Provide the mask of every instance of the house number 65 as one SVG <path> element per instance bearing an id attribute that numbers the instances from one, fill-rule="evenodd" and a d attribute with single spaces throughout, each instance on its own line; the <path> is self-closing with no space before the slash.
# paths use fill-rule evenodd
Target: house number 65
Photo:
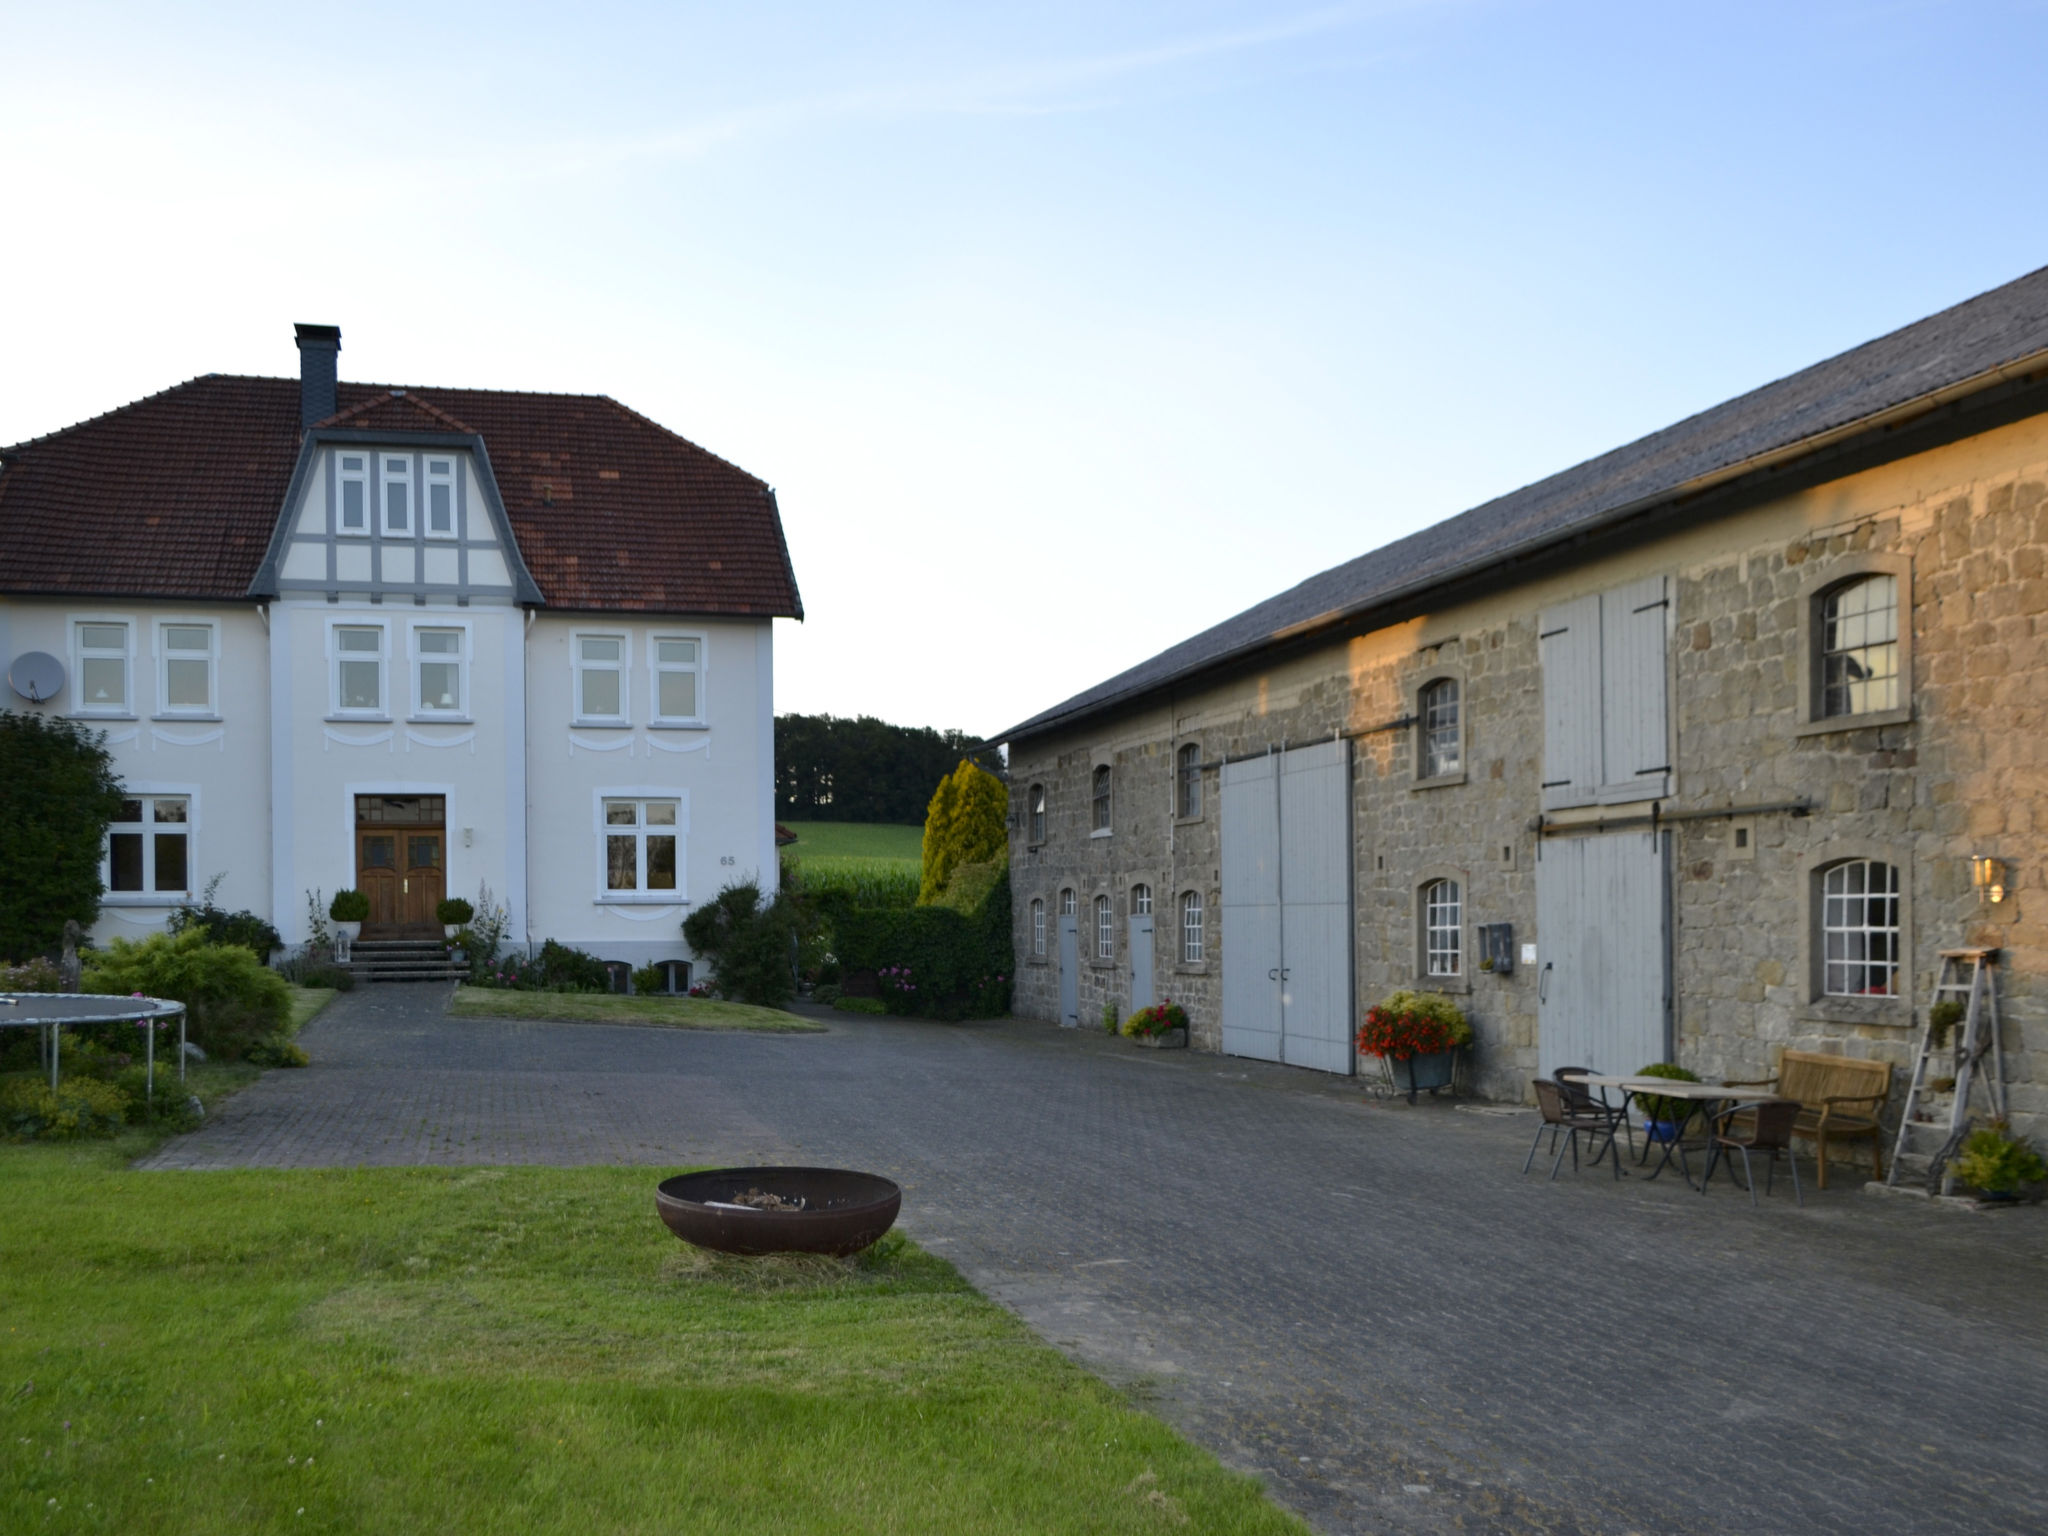
<path id="1" fill-rule="evenodd" d="M 734 866 L 736 863 L 736 856 L 729 856 L 721 856 L 720 863 L 723 866 Z"/>

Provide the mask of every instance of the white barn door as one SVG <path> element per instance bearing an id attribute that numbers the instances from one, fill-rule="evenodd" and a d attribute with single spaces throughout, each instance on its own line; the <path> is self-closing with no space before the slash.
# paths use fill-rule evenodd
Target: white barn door
<path id="1" fill-rule="evenodd" d="M 1076 914 L 1064 913 L 1058 916 L 1058 935 L 1060 1023 L 1063 1028 L 1078 1028 L 1078 918 Z"/>
<path id="2" fill-rule="evenodd" d="M 1232 1054 L 1343 1073 L 1353 1071 L 1350 790 L 1348 742 L 1334 741 L 1223 766 L 1221 778 L 1223 1050 Z"/>
<path id="3" fill-rule="evenodd" d="M 1648 1063 L 1670 1059 L 1667 834 L 1645 833 L 1548 837 L 1539 844 L 1536 885 L 1539 956 L 1539 1075 L 1548 1076 L 1559 1067 L 1587 1067 L 1604 1074 L 1632 1074 Z"/>
<path id="4" fill-rule="evenodd" d="M 1154 988 L 1154 916 L 1149 912 L 1128 917 L 1128 952 L 1130 971 L 1128 1013 L 1134 1013 L 1154 1005 L 1156 1000 Z"/>

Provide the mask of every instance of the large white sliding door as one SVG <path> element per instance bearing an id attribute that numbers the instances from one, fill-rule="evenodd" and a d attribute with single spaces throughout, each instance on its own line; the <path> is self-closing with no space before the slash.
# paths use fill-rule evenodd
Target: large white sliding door
<path id="1" fill-rule="evenodd" d="M 1557 1067 L 1587 1067 L 1604 1074 L 1626 1074 L 1670 1057 L 1667 864 L 1669 832 L 1546 837 L 1539 846 L 1536 884 L 1539 955 L 1539 1075 L 1549 1076 Z"/>

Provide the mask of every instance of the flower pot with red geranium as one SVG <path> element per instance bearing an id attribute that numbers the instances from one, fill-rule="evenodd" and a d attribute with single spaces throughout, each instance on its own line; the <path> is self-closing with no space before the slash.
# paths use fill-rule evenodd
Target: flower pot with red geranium
<path id="1" fill-rule="evenodd" d="M 1189 1019 L 1183 1007 L 1169 999 L 1158 1004 L 1134 1012 L 1120 1027 L 1121 1034 L 1141 1046 L 1153 1048 L 1185 1048 L 1188 1043 Z"/>
<path id="2" fill-rule="evenodd" d="M 1418 1090 L 1435 1091 L 1452 1083 L 1457 1052 L 1471 1043 L 1474 1034 L 1464 1012 L 1447 995 L 1401 990 L 1369 1009 L 1357 1035 L 1358 1050 L 1385 1060 L 1396 1088 L 1406 1092 L 1412 1103 Z"/>

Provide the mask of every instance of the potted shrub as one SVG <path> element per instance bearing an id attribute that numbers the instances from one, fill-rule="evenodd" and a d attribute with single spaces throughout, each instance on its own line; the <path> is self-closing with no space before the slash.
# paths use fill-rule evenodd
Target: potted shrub
<path id="1" fill-rule="evenodd" d="M 452 940 L 474 915 L 474 909 L 471 903 L 459 897 L 445 899 L 439 902 L 436 909 L 437 920 L 444 926 L 445 937 Z"/>
<path id="2" fill-rule="evenodd" d="M 1653 1142 L 1668 1143 L 1676 1140 L 1680 1130 L 1693 1107 L 1690 1101 L 1653 1095 L 1637 1095 L 1637 1103 L 1644 1116 L 1643 1128 L 1647 1137 Z M 1646 1065 L 1637 1075 L 1675 1081 L 1694 1082 L 1701 1081 L 1695 1073 L 1673 1063 L 1660 1062 Z"/>
<path id="3" fill-rule="evenodd" d="M 344 963 L 348 961 L 351 947 L 369 913 L 370 904 L 366 893 L 350 888 L 344 888 L 337 891 L 329 906 L 329 915 L 336 925 L 336 959 Z"/>
<path id="4" fill-rule="evenodd" d="M 1356 1037 L 1358 1048 L 1387 1062 L 1396 1088 L 1405 1090 L 1412 1103 L 1418 1089 L 1436 1090 L 1452 1082 L 1457 1051 L 1470 1044 L 1474 1035 L 1464 1012 L 1445 994 L 1400 990 L 1369 1009 Z"/>
<path id="5" fill-rule="evenodd" d="M 1951 1167 L 1955 1177 L 1988 1200 L 2007 1201 L 2018 1199 L 2024 1189 L 2048 1178 L 2048 1166 L 2027 1138 L 2014 1136 L 2008 1121 L 1994 1119 L 1970 1133 Z"/>
<path id="6" fill-rule="evenodd" d="M 1121 1024 L 1121 1034 L 1140 1046 L 1150 1048 L 1186 1048 L 1189 1037 L 1189 1019 L 1184 1007 L 1168 999 L 1135 1012 Z"/>

